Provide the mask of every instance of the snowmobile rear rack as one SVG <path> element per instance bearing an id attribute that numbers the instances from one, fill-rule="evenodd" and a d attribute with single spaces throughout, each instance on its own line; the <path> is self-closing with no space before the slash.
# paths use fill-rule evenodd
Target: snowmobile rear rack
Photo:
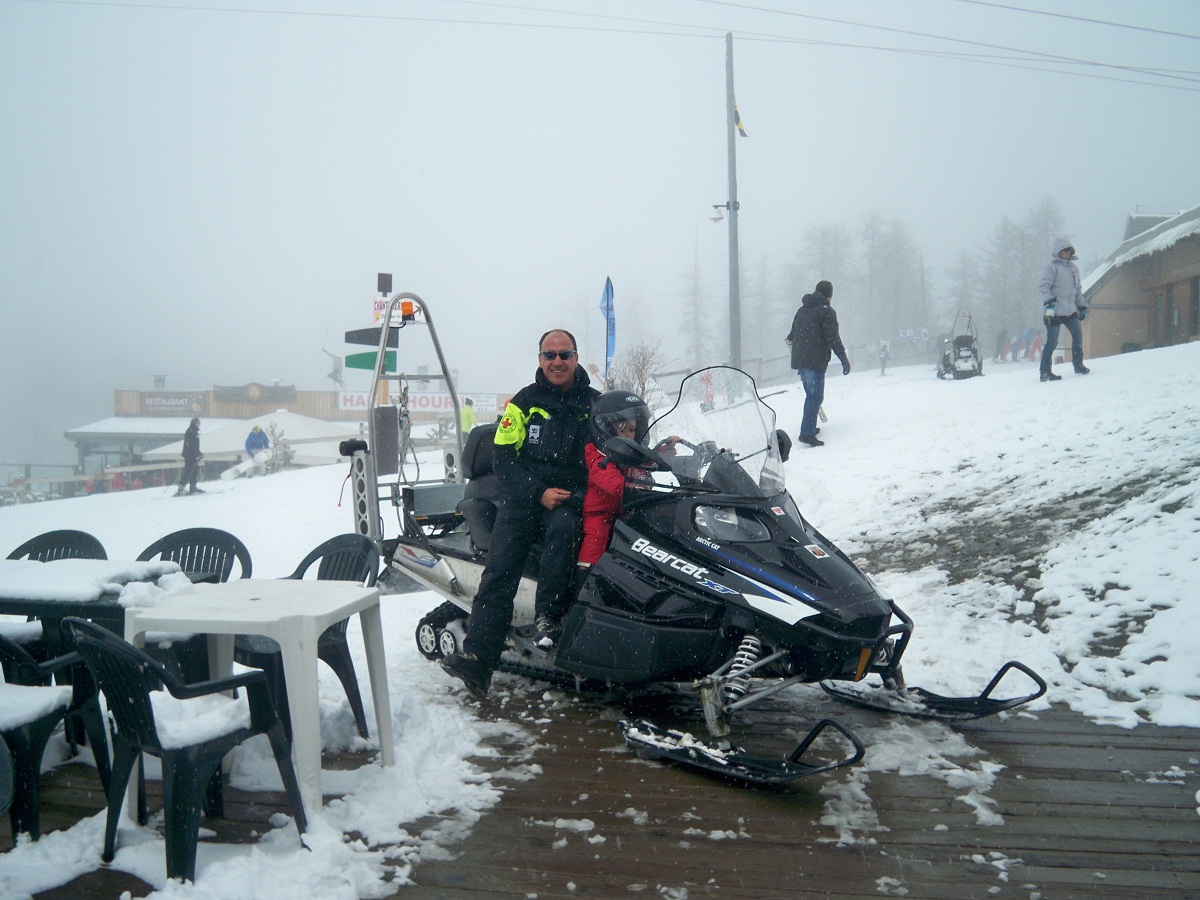
<path id="1" fill-rule="evenodd" d="M 754 757 L 741 748 L 723 741 L 700 740 L 687 733 L 658 726 L 644 719 L 631 721 L 623 720 L 618 723 L 624 739 L 643 758 L 660 759 L 691 770 L 739 784 L 762 787 L 780 787 L 802 778 L 855 764 L 865 755 L 864 745 L 850 729 L 833 719 L 821 719 L 794 750 L 784 758 Z M 820 734 L 830 728 L 836 729 L 853 747 L 853 753 L 847 758 L 826 764 L 814 765 L 802 762 L 803 756 Z"/>
<path id="2" fill-rule="evenodd" d="M 982 718 L 1020 706 L 1043 696 L 1048 688 L 1043 678 L 1019 661 L 1009 661 L 1002 666 L 978 697 L 948 697 L 917 687 L 893 691 L 869 685 L 822 681 L 821 686 L 827 693 L 841 700 L 871 709 L 945 721 L 962 721 Z M 1035 683 L 1037 690 L 1027 695 L 994 700 L 990 695 L 1007 673 L 1013 669 L 1021 671 Z"/>

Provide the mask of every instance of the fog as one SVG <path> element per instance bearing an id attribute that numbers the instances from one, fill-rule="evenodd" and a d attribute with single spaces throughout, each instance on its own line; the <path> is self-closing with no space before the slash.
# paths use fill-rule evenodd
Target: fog
<path id="1" fill-rule="evenodd" d="M 676 0 L 498 3 L 439 0 L 302 0 L 124 3 L 0 0 L 0 463 L 74 461 L 64 431 L 111 415 L 114 388 L 153 389 L 156 374 L 174 391 L 278 380 L 308 390 L 330 388 L 328 351 L 343 354 L 342 333 L 370 324 L 377 271 L 426 300 L 461 390 L 515 390 L 532 375 L 537 335 L 555 325 L 576 332 L 585 362 L 603 363 L 604 324 L 598 305 L 606 276 L 614 281 L 618 353 L 639 337 L 661 340 L 668 359 L 680 355 L 679 321 L 697 271 L 711 321 L 726 320 L 727 223 L 712 223 L 713 205 L 726 202 L 725 32 L 733 32 L 736 96 L 748 137 L 736 140 L 742 262 L 782 275 L 795 263 L 805 228 L 833 223 L 855 231 L 871 212 L 906 223 L 938 285 L 961 251 L 979 252 L 1000 218 L 1019 219 L 1046 195 L 1055 198 L 1085 264 L 1116 249 L 1130 211 L 1175 213 L 1199 202 L 1194 149 L 1200 145 L 1200 5 L 1192 1 L 1025 0 L 1012 6 L 963 0 L 814 0 L 749 4 Z M 435 363 L 426 340 L 405 338 L 401 368 Z M 365 389 L 366 373 L 348 372 L 348 388 Z"/>

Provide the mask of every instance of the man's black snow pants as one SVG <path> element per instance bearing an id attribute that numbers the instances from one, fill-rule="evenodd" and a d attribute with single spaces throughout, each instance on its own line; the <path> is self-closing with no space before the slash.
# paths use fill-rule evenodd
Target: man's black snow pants
<path id="1" fill-rule="evenodd" d="M 490 670 L 496 667 L 503 649 L 505 635 L 511 623 L 515 597 L 528 555 L 537 542 L 541 544 L 538 568 L 538 583 L 535 602 L 536 617 L 548 616 L 557 619 L 566 611 L 562 608 L 576 560 L 581 521 L 578 512 L 564 505 L 550 511 L 539 505 L 532 507 L 505 501 L 499 504 L 487 561 L 472 609 L 464 650 L 475 656 Z"/>

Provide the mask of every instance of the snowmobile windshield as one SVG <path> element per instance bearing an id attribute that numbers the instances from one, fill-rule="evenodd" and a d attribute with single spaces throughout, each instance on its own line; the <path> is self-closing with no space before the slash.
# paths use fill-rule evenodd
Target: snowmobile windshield
<path id="1" fill-rule="evenodd" d="M 759 398 L 753 378 L 743 371 L 729 367 L 712 367 L 690 374 L 682 382 L 676 404 L 650 424 L 648 446 L 658 449 L 681 485 L 697 484 L 726 493 L 770 497 L 784 491 L 784 475 L 775 430 L 775 412 Z"/>

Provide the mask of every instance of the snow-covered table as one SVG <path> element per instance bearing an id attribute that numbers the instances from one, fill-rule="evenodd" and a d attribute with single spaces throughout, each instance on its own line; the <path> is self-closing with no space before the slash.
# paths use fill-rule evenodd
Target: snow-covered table
<path id="1" fill-rule="evenodd" d="M 234 640 L 236 634 L 263 634 L 280 644 L 291 717 L 294 761 L 306 811 L 320 810 L 322 803 L 320 772 L 321 747 L 317 674 L 317 640 L 327 627 L 358 612 L 365 646 L 382 761 L 388 767 L 395 762 L 378 589 L 345 582 L 289 580 L 244 579 L 220 584 L 202 584 L 180 601 L 126 609 L 125 638 L 140 645 L 147 631 L 207 633 L 210 665 L 214 677 L 231 672 Z"/>
<path id="2" fill-rule="evenodd" d="M 177 563 L 168 561 L 145 561 L 64 559 L 44 563 L 27 560 L 0 560 L 0 613 L 57 621 L 70 616 L 86 618 L 120 634 L 125 612 L 118 599 L 125 586 L 133 583 L 154 581 L 163 575 L 181 571 Z M 58 634 L 52 629 L 45 636 L 59 650 Z"/>

